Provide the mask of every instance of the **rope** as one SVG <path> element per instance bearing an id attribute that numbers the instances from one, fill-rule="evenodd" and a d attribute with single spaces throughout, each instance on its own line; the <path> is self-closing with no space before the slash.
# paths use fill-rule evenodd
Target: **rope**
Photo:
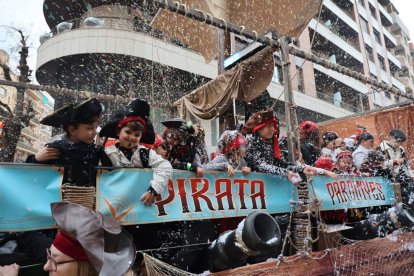
<path id="1" fill-rule="evenodd" d="M 207 242 L 205 243 L 201 243 L 193 244 L 183 245 L 168 247 L 155 248 L 142 250 L 138 250 L 137 253 L 143 253 L 162 250 L 174 249 L 190 247 L 206 245 L 211 245 L 212 242 Z"/>

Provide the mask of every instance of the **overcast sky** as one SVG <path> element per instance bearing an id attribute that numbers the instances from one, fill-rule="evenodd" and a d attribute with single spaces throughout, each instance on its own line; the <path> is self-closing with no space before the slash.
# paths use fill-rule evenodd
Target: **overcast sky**
<path id="1" fill-rule="evenodd" d="M 41 33 L 49 30 L 44 18 L 42 8 L 43 0 L 0 0 L 0 25 L 13 25 L 17 27 L 22 27 L 30 31 L 31 39 L 33 48 L 30 49 L 29 54 L 30 67 L 34 70 L 36 62 L 36 51 L 39 44 L 39 37 Z M 391 0 L 399 11 L 401 19 L 409 30 L 412 38 L 414 35 L 414 0 Z M 14 58 L 14 63 L 12 63 L 12 68 L 16 68 L 17 53 L 13 47 L 17 45 L 16 37 L 11 37 L 7 32 L 7 28 L 0 27 L 0 48 L 12 53 Z"/>

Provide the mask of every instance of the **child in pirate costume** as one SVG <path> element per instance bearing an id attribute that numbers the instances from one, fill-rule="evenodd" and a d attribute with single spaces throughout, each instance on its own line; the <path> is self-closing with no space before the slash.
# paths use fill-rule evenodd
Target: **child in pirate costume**
<path id="1" fill-rule="evenodd" d="M 64 167 L 63 184 L 68 184 L 74 186 L 95 186 L 96 178 L 96 172 L 95 167 L 99 165 L 108 166 L 113 165 L 101 146 L 95 145 L 94 142 L 97 127 L 102 110 L 102 106 L 97 99 L 92 98 L 77 105 L 69 104 L 51 114 L 40 121 L 41 124 L 56 127 L 62 127 L 66 133 L 56 140 L 48 144 L 35 155 L 32 155 L 27 158 L 27 163 L 34 163 L 51 164 Z M 50 247 L 51 239 L 49 236 L 54 236 L 54 231 L 49 232 L 47 231 L 28 231 L 18 234 L 16 241 L 20 249 L 37 260 L 42 262 L 46 262 L 46 255 L 45 248 Z"/>
<path id="2" fill-rule="evenodd" d="M 214 159 L 207 164 L 202 166 L 204 170 L 223 171 L 227 171 L 230 178 L 234 175 L 234 171 L 237 170 L 241 171 L 245 174 L 249 174 L 250 169 L 244 159 L 246 150 L 245 147 L 247 143 L 241 134 L 236 130 L 231 131 L 225 131 L 222 135 L 217 145 L 219 153 Z"/>
<path id="3" fill-rule="evenodd" d="M 126 110 L 119 111 L 107 124 L 103 126 L 100 132 L 101 137 L 115 138 L 119 141 L 114 145 L 105 148 L 105 151 L 115 167 L 152 168 L 154 172 L 153 177 L 147 192 L 142 195 L 141 199 L 145 205 L 151 205 L 155 202 L 155 197 L 160 193 L 167 184 L 172 175 L 172 168 L 169 162 L 152 150 L 138 144 L 141 142 L 147 144 L 153 144 L 155 140 L 155 133 L 151 122 L 148 117 L 149 117 L 150 108 L 148 102 L 138 99 L 130 103 Z"/>
<path id="4" fill-rule="evenodd" d="M 199 178 L 203 175 L 203 170 L 201 166 L 201 160 L 199 148 L 202 145 L 196 135 L 196 131 L 192 124 L 178 118 L 176 118 L 161 122 L 166 128 L 162 136 L 165 141 L 165 143 L 167 150 L 167 158 L 171 163 L 174 169 L 191 171 L 196 173 Z"/>
<path id="5" fill-rule="evenodd" d="M 297 173 L 302 172 L 306 174 L 322 174 L 337 178 L 336 174 L 323 169 L 307 166 L 298 165 L 296 166 L 285 163 L 280 160 L 280 152 L 278 143 L 279 129 L 279 123 L 272 110 L 254 113 L 242 128 L 242 133 L 251 135 L 247 137 L 247 144 L 246 161 L 249 167 L 254 171 L 276 175 L 288 178 L 290 181 L 296 183 L 293 178 L 297 177 Z"/>
<path id="6" fill-rule="evenodd" d="M 96 174 L 95 167 L 99 165 L 108 166 L 113 165 L 101 146 L 94 144 L 94 140 L 97 133 L 97 128 L 102 110 L 102 106 L 97 99 L 92 98 L 77 105 L 69 104 L 56 111 L 39 122 L 42 124 L 54 127 L 62 127 L 65 132 L 58 140 L 48 144 L 36 154 L 28 157 L 27 163 L 38 163 L 59 165 L 65 167 L 63 179 L 63 183 L 79 186 L 95 186 L 96 178 Z"/>

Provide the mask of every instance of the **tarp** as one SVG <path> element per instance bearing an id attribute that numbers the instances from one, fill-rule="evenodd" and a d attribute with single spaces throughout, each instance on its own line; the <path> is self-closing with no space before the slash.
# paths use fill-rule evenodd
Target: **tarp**
<path id="1" fill-rule="evenodd" d="M 248 31 L 256 31 L 259 35 L 264 34 L 270 31 L 274 31 L 279 35 L 285 35 L 293 37 L 299 36 L 308 23 L 319 11 L 322 4 L 322 0 L 254 0 L 186 0 L 181 2 L 187 6 L 204 12 L 206 16 L 211 15 L 240 26 L 244 26 Z M 190 19 L 167 10 L 161 9 L 158 13 L 153 21 L 153 26 L 168 36 L 179 40 L 204 57 L 208 64 L 217 54 L 217 33 L 216 28 L 200 22 Z"/>
<path id="2" fill-rule="evenodd" d="M 174 172 L 173 179 L 169 181 L 168 187 L 154 205 L 149 207 L 143 205 L 139 198 L 146 191 L 152 178 L 153 174 L 151 170 L 135 169 L 120 169 L 100 174 L 97 184 L 97 209 L 104 214 L 112 215 L 118 219 L 125 225 L 201 219 L 207 219 L 242 216 L 246 216 L 255 210 L 260 210 L 270 213 L 283 213 L 291 211 L 291 199 L 297 199 L 296 190 L 286 178 L 257 173 L 251 173 L 245 176 L 237 172 L 234 177 L 230 178 L 224 173 L 206 172 L 202 178 L 196 178 L 192 172 L 178 171 Z"/>
<path id="3" fill-rule="evenodd" d="M 226 71 L 213 80 L 198 88 L 192 92 L 184 96 L 174 103 L 178 110 L 181 118 L 189 119 L 189 112 L 200 119 L 209 120 L 214 118 L 226 112 L 231 104 L 233 99 L 248 102 L 260 95 L 268 86 L 272 79 L 274 68 L 274 62 L 273 49 L 268 47 L 240 63 L 230 70 Z"/>
<path id="4" fill-rule="evenodd" d="M 53 228 L 55 224 L 51 214 L 50 203 L 61 201 L 61 189 L 62 175 L 58 167 L 42 166 L 33 166 L 12 164 L 8 165 L 1 164 L 0 167 L 0 232 L 5 231 L 22 231 Z"/>

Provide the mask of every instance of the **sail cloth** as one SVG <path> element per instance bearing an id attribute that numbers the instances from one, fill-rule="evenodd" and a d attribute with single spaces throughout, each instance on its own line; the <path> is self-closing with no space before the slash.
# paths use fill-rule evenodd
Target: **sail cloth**
<path id="1" fill-rule="evenodd" d="M 274 49 L 267 47 L 235 66 L 230 70 L 224 72 L 215 79 L 210 81 L 192 92 L 184 96 L 173 104 L 178 109 L 181 118 L 189 119 L 189 112 L 200 119 L 207 120 L 213 119 L 227 111 L 234 99 L 241 101 L 247 102 L 251 101 L 262 93 L 267 87 L 271 81 L 274 69 L 274 58 L 273 53 Z"/>
<path id="2" fill-rule="evenodd" d="M 248 31 L 256 31 L 260 36 L 270 31 L 275 31 L 279 36 L 284 35 L 292 37 L 298 37 L 309 22 L 319 11 L 322 4 L 322 0 L 303 0 L 299 1 L 285 0 L 186 0 L 180 2 L 194 9 L 200 10 L 206 14 L 206 16 L 211 15 L 240 26 L 244 26 Z M 192 49 L 203 56 L 207 64 L 217 55 L 217 28 L 172 12 L 162 9 L 160 9 L 152 23 L 154 27 L 162 32 L 169 37 L 178 39 Z"/>

